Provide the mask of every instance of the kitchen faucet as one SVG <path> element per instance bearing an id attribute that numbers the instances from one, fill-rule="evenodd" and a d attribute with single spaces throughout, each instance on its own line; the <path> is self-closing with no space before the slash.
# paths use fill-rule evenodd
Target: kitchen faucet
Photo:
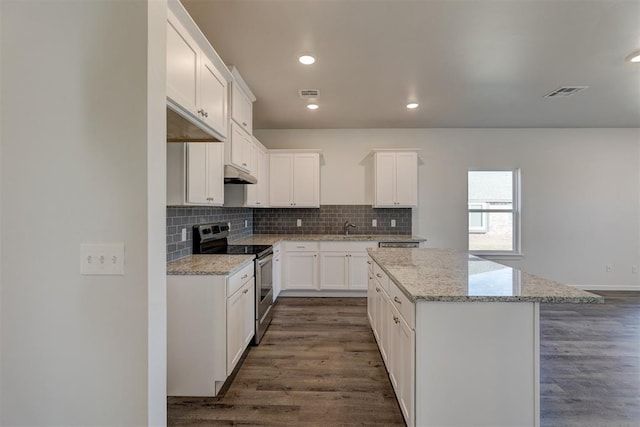
<path id="1" fill-rule="evenodd" d="M 345 236 L 349 235 L 349 227 L 356 228 L 356 226 L 355 224 L 351 224 L 348 220 L 344 222 L 343 228 L 344 234 Z"/>

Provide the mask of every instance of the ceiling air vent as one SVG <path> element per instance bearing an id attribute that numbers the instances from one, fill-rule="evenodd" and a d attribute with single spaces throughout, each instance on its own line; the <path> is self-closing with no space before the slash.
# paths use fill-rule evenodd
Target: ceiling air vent
<path id="1" fill-rule="evenodd" d="M 319 90 L 315 89 L 305 89 L 299 91 L 300 97 L 304 99 L 311 98 L 318 98 L 319 96 Z"/>
<path id="2" fill-rule="evenodd" d="M 584 89 L 588 88 L 588 86 L 570 86 L 566 87 L 561 87 L 545 95 L 545 97 L 552 98 L 563 97 L 567 97 L 573 95 L 578 92 Z"/>

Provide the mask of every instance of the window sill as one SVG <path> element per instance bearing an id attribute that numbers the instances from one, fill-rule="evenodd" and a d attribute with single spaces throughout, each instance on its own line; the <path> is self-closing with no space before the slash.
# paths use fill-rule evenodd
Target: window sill
<path id="1" fill-rule="evenodd" d="M 498 252 L 471 251 L 470 250 L 470 254 L 493 261 L 496 260 L 519 260 L 523 258 L 525 254 L 521 253 L 511 252 L 512 253 Z"/>

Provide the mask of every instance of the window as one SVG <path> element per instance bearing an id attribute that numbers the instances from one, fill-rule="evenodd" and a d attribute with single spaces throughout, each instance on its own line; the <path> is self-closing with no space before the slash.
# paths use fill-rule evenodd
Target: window
<path id="1" fill-rule="evenodd" d="M 468 241 L 469 251 L 480 254 L 518 254 L 520 250 L 519 202 L 520 198 L 519 190 L 520 178 L 518 169 L 511 170 L 468 170 Z"/>

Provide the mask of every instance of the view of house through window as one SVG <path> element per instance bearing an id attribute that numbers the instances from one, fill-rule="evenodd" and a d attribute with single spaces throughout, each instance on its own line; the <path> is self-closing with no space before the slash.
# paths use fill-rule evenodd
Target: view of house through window
<path id="1" fill-rule="evenodd" d="M 468 219 L 469 251 L 476 252 L 519 252 L 519 237 L 518 233 L 519 209 L 518 203 L 519 197 L 519 177 L 518 170 L 469 170 L 468 175 L 468 206 L 469 214 Z"/>

